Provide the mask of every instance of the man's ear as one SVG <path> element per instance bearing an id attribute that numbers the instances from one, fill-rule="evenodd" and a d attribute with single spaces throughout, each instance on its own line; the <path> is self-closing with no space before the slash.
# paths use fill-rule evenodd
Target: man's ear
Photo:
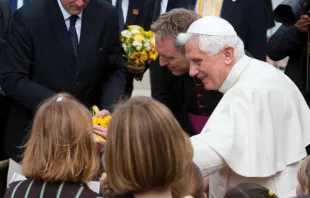
<path id="1" fill-rule="evenodd" d="M 225 46 L 223 50 L 224 61 L 226 65 L 231 65 L 231 64 L 234 60 L 234 51 L 235 51 L 233 47 L 229 46 Z"/>

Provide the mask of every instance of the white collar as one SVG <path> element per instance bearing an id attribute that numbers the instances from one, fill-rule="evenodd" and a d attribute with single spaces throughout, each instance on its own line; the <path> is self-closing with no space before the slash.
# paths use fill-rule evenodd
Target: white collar
<path id="1" fill-rule="evenodd" d="M 64 8 L 61 2 L 59 1 L 61 0 L 58 0 L 58 4 L 60 8 L 63 15 L 64 19 L 65 20 L 69 19 L 71 16 L 71 14 L 66 10 Z M 82 17 L 82 12 L 78 15 L 81 20 Z"/>
<path id="2" fill-rule="evenodd" d="M 248 65 L 252 59 L 249 57 L 245 55 L 239 59 L 233 66 L 231 70 L 221 86 L 221 87 L 217 90 L 225 94 L 228 90 L 232 88 L 238 80 L 240 76 L 244 70 Z"/>

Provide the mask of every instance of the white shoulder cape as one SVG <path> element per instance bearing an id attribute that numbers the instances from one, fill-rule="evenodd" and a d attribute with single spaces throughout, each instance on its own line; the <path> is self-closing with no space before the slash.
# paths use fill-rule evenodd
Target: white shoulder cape
<path id="1" fill-rule="evenodd" d="M 266 177 L 271 176 L 282 170 L 288 165 L 298 162 L 306 156 L 305 146 L 310 145 L 310 112 L 308 107 L 297 87 L 285 76 L 276 72 L 272 69 L 258 61 L 252 61 L 251 65 L 245 70 L 235 86 L 227 91 L 200 134 L 192 137 L 204 142 L 222 156 L 230 168 L 236 173 L 245 177 Z M 200 151 L 195 153 L 195 157 L 208 158 L 203 152 L 203 148 L 195 149 L 195 145 L 193 145 L 194 149 Z M 198 147 L 203 147 L 204 144 L 199 144 Z M 258 77 L 263 73 L 265 77 Z"/>

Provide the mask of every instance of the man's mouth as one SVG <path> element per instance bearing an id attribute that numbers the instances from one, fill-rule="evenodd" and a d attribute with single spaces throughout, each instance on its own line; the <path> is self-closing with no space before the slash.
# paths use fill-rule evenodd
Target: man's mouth
<path id="1" fill-rule="evenodd" d="M 173 67 L 169 67 L 168 65 L 169 70 L 175 70 L 175 68 Z"/>
<path id="2" fill-rule="evenodd" d="M 197 78 L 200 79 L 202 81 L 207 78 L 208 78 L 208 75 L 207 74 L 205 75 Z"/>

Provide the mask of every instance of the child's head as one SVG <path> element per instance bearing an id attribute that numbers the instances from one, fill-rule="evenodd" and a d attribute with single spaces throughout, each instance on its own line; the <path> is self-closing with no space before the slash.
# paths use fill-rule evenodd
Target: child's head
<path id="1" fill-rule="evenodd" d="M 113 118 L 109 125 L 109 130 L 107 140 L 105 147 L 105 168 L 107 175 L 109 186 L 116 194 L 120 194 L 129 192 L 138 193 L 150 191 L 154 190 L 158 191 L 165 190 L 170 187 L 172 183 L 179 180 L 182 176 L 187 167 L 191 165 L 193 154 L 191 144 L 188 137 L 186 137 L 182 129 L 168 108 L 162 104 L 148 97 L 133 97 L 126 102 L 118 106 L 113 114 Z"/>
<path id="2" fill-rule="evenodd" d="M 242 183 L 231 189 L 227 191 L 224 197 L 225 198 L 250 198 L 254 197 L 267 198 L 277 198 L 277 197 L 274 192 L 262 186 L 257 184 L 247 183 Z"/>
<path id="3" fill-rule="evenodd" d="M 172 185 L 172 192 L 173 198 L 178 198 L 187 196 L 191 196 L 195 198 L 204 198 L 204 180 L 200 170 L 198 166 L 194 163 L 192 163 L 185 171 L 183 177 L 176 182 Z"/>
<path id="4" fill-rule="evenodd" d="M 40 106 L 35 115 L 29 139 L 26 145 L 23 161 L 23 172 L 25 176 L 40 180 L 55 182 L 63 181 L 80 182 L 86 182 L 91 180 L 97 175 L 99 168 L 98 150 L 93 140 L 92 134 L 93 128 L 90 114 L 88 110 L 72 96 L 68 94 L 62 93 L 48 99 Z"/>
<path id="5" fill-rule="evenodd" d="M 310 184 L 310 166 L 309 161 L 310 157 L 308 155 L 302 162 L 298 172 L 297 178 L 299 183 L 296 190 L 297 195 L 300 195 L 309 194 Z"/>

